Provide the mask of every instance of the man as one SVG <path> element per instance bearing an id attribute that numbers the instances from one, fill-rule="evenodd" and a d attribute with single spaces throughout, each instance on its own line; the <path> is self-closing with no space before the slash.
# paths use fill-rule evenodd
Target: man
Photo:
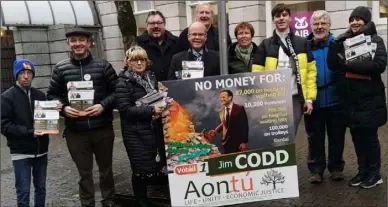
<path id="1" fill-rule="evenodd" d="M 195 11 L 195 20 L 204 24 L 206 28 L 206 32 L 207 36 L 206 45 L 207 48 L 212 50 L 219 51 L 219 36 L 218 29 L 213 24 L 214 16 L 214 12 L 211 7 L 212 6 L 208 3 L 200 3 L 196 6 Z M 188 50 L 190 48 L 190 44 L 187 38 L 187 37 L 189 33 L 189 28 L 185 28 L 181 33 L 178 40 L 176 53 Z M 230 44 L 231 46 L 231 39 L 229 34 L 227 34 L 227 42 L 228 48 Z"/>
<path id="2" fill-rule="evenodd" d="M 15 180 L 15 185 L 17 197 L 17 207 L 25 207 L 29 206 L 30 199 L 31 171 L 35 192 L 34 202 L 36 207 L 45 207 L 46 190 L 47 156 L 49 141 L 49 136 L 38 130 L 34 130 L 34 119 L 33 117 L 35 105 L 35 100 L 46 101 L 46 97 L 44 93 L 30 85 L 35 75 L 35 68 L 32 62 L 26 59 L 17 59 L 13 65 L 13 76 L 16 81 L 15 85 L 1 94 L 1 133 L 7 138 L 7 144 L 10 149 L 11 157 L 14 168 Z M 61 109 L 62 105 L 56 108 Z"/>
<path id="3" fill-rule="evenodd" d="M 257 50 L 253 61 L 252 72 L 256 72 L 276 70 L 291 70 L 292 74 L 290 78 L 292 86 L 292 92 L 294 124 L 295 134 L 296 134 L 303 111 L 305 115 L 310 115 L 313 109 L 312 103 L 316 98 L 317 91 L 316 86 L 316 77 L 317 73 L 314 59 L 308 47 L 308 41 L 301 37 L 294 35 L 289 26 L 290 20 L 290 9 L 284 4 L 278 4 L 271 10 L 272 18 L 276 28 L 273 33 L 273 36 L 262 41 Z"/>
<path id="4" fill-rule="evenodd" d="M 67 42 L 70 52 L 70 58 L 62 61 L 55 65 L 47 93 L 48 99 L 53 99 L 60 100 L 63 106 L 66 127 L 65 134 L 67 145 L 72 158 L 76 165 L 80 175 L 79 188 L 79 193 L 82 206 L 95 206 L 94 191 L 94 184 L 92 171 L 93 167 L 93 153 L 99 168 L 100 186 L 103 206 L 114 206 L 113 201 L 115 190 L 112 169 L 112 155 L 114 136 L 112 124 L 113 117 L 112 115 L 114 100 L 114 92 L 117 79 L 116 73 L 111 64 L 104 60 L 93 58 L 89 50 L 90 44 L 90 33 L 81 28 L 75 28 L 66 33 Z M 80 116 L 80 112 L 69 105 L 67 83 L 71 81 L 92 81 L 94 92 L 94 105 L 86 109 L 86 116 Z"/>
<path id="5" fill-rule="evenodd" d="M 151 11 L 148 15 L 146 22 L 147 22 L 147 31 L 143 34 L 137 37 L 137 44 L 145 50 L 146 50 L 148 56 L 152 63 L 150 70 L 154 72 L 156 76 L 157 81 L 163 81 L 167 80 L 168 71 L 172 57 L 175 53 L 175 49 L 178 37 L 173 35 L 173 34 L 165 29 L 166 20 L 163 14 L 159 11 Z"/>
<path id="6" fill-rule="evenodd" d="M 205 47 L 205 43 L 207 39 L 206 28 L 201 22 L 195 22 L 190 25 L 189 30 L 188 39 L 190 43 L 190 49 L 186 50 L 174 55 L 172 59 L 169 71 L 168 80 L 175 80 L 181 78 L 179 74 L 183 70 L 182 64 L 188 63 L 182 61 L 202 61 L 204 66 L 203 71 L 203 77 L 211 76 L 220 75 L 219 56 L 218 52 L 212 50 Z"/>
<path id="7" fill-rule="evenodd" d="M 333 34 L 329 33 L 330 25 L 330 16 L 325 10 L 318 10 L 313 13 L 311 19 L 311 24 L 312 32 L 308 37 L 312 51 L 317 67 L 317 87 L 318 91 L 317 98 L 313 105 L 314 109 L 310 116 L 305 116 L 305 128 L 308 138 L 309 146 L 308 159 L 308 167 L 311 174 L 310 183 L 321 183 L 323 179 L 323 175 L 326 167 L 325 144 L 325 133 L 327 130 L 328 140 L 328 169 L 331 174 L 331 179 L 335 181 L 343 180 L 343 176 L 342 172 L 344 168 L 343 156 L 346 127 L 342 117 L 344 116 L 342 105 L 340 105 L 337 88 L 334 79 L 334 75 L 329 69 L 326 61 L 329 44 L 334 40 Z"/>
<path id="8" fill-rule="evenodd" d="M 224 154 L 234 153 L 239 152 L 243 152 L 247 150 L 247 146 L 249 133 L 249 125 L 247 116 L 244 106 L 233 103 L 233 93 L 229 90 L 222 90 L 220 93 L 220 101 L 223 107 L 219 112 L 219 115 L 221 122 L 216 129 L 209 132 L 210 137 L 214 137 L 216 133 L 222 132 L 222 138 L 221 143 L 224 149 Z"/>

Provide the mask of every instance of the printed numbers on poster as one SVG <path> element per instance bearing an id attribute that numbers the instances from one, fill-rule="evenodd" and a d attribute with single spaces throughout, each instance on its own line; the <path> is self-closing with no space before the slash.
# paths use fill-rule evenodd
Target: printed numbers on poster
<path id="1" fill-rule="evenodd" d="M 207 162 L 204 162 L 200 164 L 200 171 L 198 172 L 203 173 L 208 173 L 208 167 Z"/>

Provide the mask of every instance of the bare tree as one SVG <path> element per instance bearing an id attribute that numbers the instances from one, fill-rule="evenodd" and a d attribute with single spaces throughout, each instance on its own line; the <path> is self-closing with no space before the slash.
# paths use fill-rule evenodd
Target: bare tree
<path id="1" fill-rule="evenodd" d="M 267 171 L 267 172 L 262 179 L 261 184 L 266 185 L 272 184 L 273 185 L 273 189 L 276 189 L 276 184 L 279 183 L 284 183 L 285 181 L 285 177 L 279 172 L 272 169 L 269 171 Z"/>
<path id="2" fill-rule="evenodd" d="M 118 23 L 123 39 L 124 49 L 125 51 L 130 48 L 134 43 L 135 45 L 135 41 L 137 34 L 137 28 L 136 21 L 130 1 L 114 1 L 117 11 L 117 17 Z"/>

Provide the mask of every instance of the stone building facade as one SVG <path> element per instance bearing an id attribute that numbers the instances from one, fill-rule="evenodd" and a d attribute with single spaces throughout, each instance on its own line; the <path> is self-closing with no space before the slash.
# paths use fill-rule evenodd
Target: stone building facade
<path id="1" fill-rule="evenodd" d="M 235 42 L 234 29 L 239 22 L 246 21 L 251 23 L 255 28 L 254 42 L 258 44 L 265 38 L 272 35 L 273 28 L 271 16 L 271 9 L 277 3 L 284 3 L 289 4 L 292 13 L 311 11 L 322 9 L 328 11 L 332 19 L 331 32 L 337 35 L 347 29 L 348 23 L 348 18 L 352 10 L 358 6 L 366 6 L 371 9 L 373 20 L 376 24 L 378 30 L 378 34 L 382 36 L 387 46 L 387 10 L 388 6 L 383 5 L 386 0 L 378 1 L 267 1 L 227 1 L 227 14 L 229 33 Z M 43 90 L 47 89 L 48 80 L 51 74 L 52 66 L 61 60 L 68 57 L 66 44 L 64 35 L 67 28 L 71 26 L 71 22 L 62 21 L 66 23 L 55 23 L 51 25 L 12 25 L 13 27 L 16 57 L 21 57 L 30 58 L 38 66 L 37 77 L 34 84 Z M 91 11 L 95 20 L 84 27 L 93 32 L 95 43 L 93 49 L 93 55 L 104 58 L 111 62 L 115 69 L 119 71 L 123 65 L 124 52 L 121 34 L 117 21 L 117 13 L 115 5 L 113 1 L 96 1 L 89 2 Z M 193 21 L 193 16 L 195 7 L 199 1 L 131 1 L 136 19 L 139 34 L 144 31 L 146 26 L 145 22 L 147 13 L 152 10 L 160 10 L 166 17 L 166 28 L 174 34 L 177 35 Z M 76 1 L 71 1 L 74 14 L 85 9 L 76 8 L 80 3 L 73 3 Z M 206 1 L 213 5 L 213 9 L 217 19 L 218 14 L 217 7 L 217 1 Z M 387 85 L 387 71 L 384 74 L 384 81 Z M 77 18 L 82 15 L 79 12 Z"/>

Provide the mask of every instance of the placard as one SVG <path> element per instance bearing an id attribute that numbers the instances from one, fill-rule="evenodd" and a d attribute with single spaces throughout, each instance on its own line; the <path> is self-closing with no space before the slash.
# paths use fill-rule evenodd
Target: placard
<path id="1" fill-rule="evenodd" d="M 163 130 L 166 146 L 167 168 L 169 175 L 170 192 L 172 206 L 218 206 L 294 197 L 299 197 L 294 134 L 291 83 L 291 70 L 279 70 L 274 72 L 245 73 L 223 76 L 214 76 L 197 79 L 167 81 L 160 84 L 162 89 L 166 91 L 169 98 L 167 106 L 162 114 Z"/>
<path id="2" fill-rule="evenodd" d="M 68 93 L 68 99 L 71 107 L 79 111 L 80 111 L 80 116 L 84 116 L 87 114 L 84 110 L 94 105 L 94 96 L 93 81 L 73 81 L 67 83 Z"/>

